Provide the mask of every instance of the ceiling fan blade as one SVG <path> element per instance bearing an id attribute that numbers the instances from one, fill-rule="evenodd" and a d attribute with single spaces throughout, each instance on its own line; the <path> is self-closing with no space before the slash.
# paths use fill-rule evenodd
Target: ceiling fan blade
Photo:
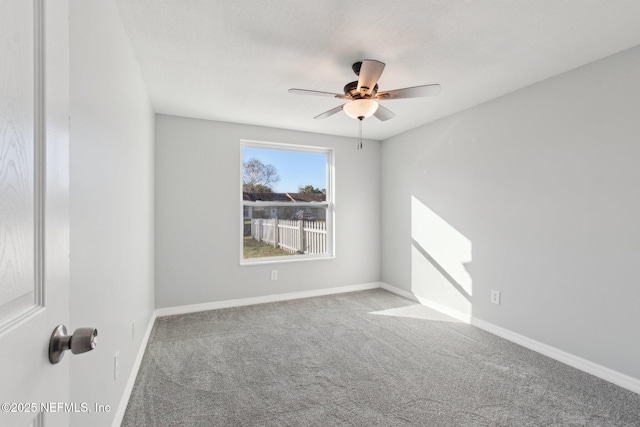
<path id="1" fill-rule="evenodd" d="M 384 69 L 385 64 L 379 61 L 373 60 L 363 60 L 360 69 L 357 90 L 362 94 L 370 95 L 374 89 Z"/>
<path id="2" fill-rule="evenodd" d="M 323 96 L 327 97 L 331 97 L 343 99 L 346 96 L 343 94 L 337 94 L 328 92 L 309 90 L 292 88 L 288 90 L 289 93 L 305 95 Z"/>
<path id="3" fill-rule="evenodd" d="M 432 84 L 430 85 L 425 85 L 380 92 L 375 96 L 375 99 L 384 100 L 394 99 L 411 98 L 425 97 L 434 96 L 438 95 L 441 89 L 440 84 Z"/>
<path id="4" fill-rule="evenodd" d="M 375 117 L 381 121 L 385 121 L 391 119 L 396 115 L 388 109 L 379 104 L 375 113 L 374 114 Z"/>
<path id="5" fill-rule="evenodd" d="M 344 104 L 339 106 L 325 112 L 313 118 L 316 119 L 323 119 L 331 116 L 339 112 L 343 109 Z"/>

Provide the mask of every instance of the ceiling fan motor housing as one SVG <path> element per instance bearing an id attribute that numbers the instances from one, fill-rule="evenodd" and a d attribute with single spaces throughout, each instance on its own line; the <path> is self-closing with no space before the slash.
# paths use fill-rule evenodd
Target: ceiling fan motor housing
<path id="1" fill-rule="evenodd" d="M 362 62 L 361 61 L 357 61 L 359 62 L 355 62 L 352 66 L 352 69 L 354 73 L 358 76 L 359 76 L 362 64 Z"/>
<path id="2" fill-rule="evenodd" d="M 369 95 L 363 96 L 363 94 L 357 90 L 358 81 L 352 81 L 354 82 L 347 83 L 344 87 L 344 94 L 352 99 L 358 99 L 369 98 L 374 97 L 377 93 L 378 87 L 377 83 Z M 369 88 L 362 87 L 363 92 Z"/>

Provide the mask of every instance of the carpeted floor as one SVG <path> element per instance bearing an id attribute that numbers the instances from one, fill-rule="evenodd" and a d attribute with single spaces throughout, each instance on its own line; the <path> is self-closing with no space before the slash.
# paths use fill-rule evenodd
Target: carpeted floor
<path id="1" fill-rule="evenodd" d="M 517 426 L 640 426 L 640 396 L 383 290 L 367 291 L 159 318 L 156 322 L 141 366 L 122 426 Z"/>

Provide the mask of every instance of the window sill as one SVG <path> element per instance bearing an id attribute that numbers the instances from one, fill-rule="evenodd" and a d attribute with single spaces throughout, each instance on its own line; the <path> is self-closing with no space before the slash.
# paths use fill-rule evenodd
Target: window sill
<path id="1" fill-rule="evenodd" d="M 311 256 L 307 255 L 297 256 L 293 255 L 289 257 L 268 257 L 248 259 L 242 259 L 240 262 L 240 266 L 251 266 L 255 265 L 276 264 L 288 263 L 297 262 L 330 260 L 335 259 L 335 255 L 327 255 Z"/>

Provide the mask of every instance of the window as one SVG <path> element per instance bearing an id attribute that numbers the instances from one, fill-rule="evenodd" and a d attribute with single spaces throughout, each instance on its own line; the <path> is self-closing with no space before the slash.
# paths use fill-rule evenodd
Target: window
<path id="1" fill-rule="evenodd" d="M 241 148 L 241 260 L 242 264 L 324 258 L 333 257 L 333 216 L 332 171 L 333 154 L 330 149 L 314 147 L 249 141 L 241 141 Z"/>

